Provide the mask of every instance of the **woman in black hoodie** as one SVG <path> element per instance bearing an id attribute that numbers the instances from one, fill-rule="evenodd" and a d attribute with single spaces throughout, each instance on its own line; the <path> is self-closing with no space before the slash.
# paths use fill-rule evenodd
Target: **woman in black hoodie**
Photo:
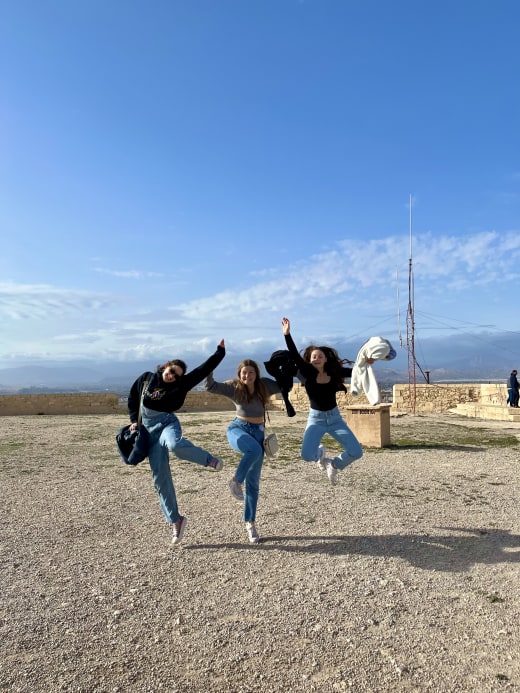
<path id="1" fill-rule="evenodd" d="M 223 465 L 222 461 L 183 437 L 180 422 L 174 412 L 181 408 L 184 403 L 187 393 L 208 376 L 225 357 L 225 340 L 221 340 L 214 354 L 202 364 L 188 373 L 186 363 L 179 359 L 171 360 L 157 367 L 155 373 L 145 372 L 132 385 L 128 398 L 128 409 L 132 428 L 137 428 L 141 398 L 144 384 L 148 380 L 144 393 L 141 410 L 142 424 L 147 430 L 150 438 L 149 459 L 155 487 L 159 495 L 162 511 L 168 523 L 172 525 L 173 536 L 172 540 L 175 545 L 181 541 L 188 519 L 179 513 L 169 461 L 169 451 L 173 452 L 177 457 L 209 468 L 215 471 L 220 471 Z"/>

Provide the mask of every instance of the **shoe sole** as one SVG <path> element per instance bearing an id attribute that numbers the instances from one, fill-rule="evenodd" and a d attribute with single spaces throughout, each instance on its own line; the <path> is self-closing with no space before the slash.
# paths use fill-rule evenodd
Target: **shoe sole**
<path id="1" fill-rule="evenodd" d="M 187 518 L 183 516 L 180 528 L 177 535 L 172 540 L 172 544 L 176 545 L 180 543 L 182 540 L 187 523 Z"/>
<path id="2" fill-rule="evenodd" d="M 318 459 L 316 463 L 317 467 L 320 471 L 326 471 L 327 467 L 327 461 L 326 453 L 327 455 L 326 447 L 322 445 L 320 445 L 318 449 L 320 453 L 320 459 Z"/>
<path id="3" fill-rule="evenodd" d="M 218 472 L 222 470 L 224 464 L 222 460 L 219 460 L 216 466 L 209 465 L 206 465 L 209 470 L 211 471 Z"/>
<path id="4" fill-rule="evenodd" d="M 229 485 L 230 491 L 232 495 L 233 498 L 238 501 L 241 502 L 245 499 L 244 498 L 243 494 L 239 495 L 237 494 L 233 488 L 233 487 L 230 481 Z"/>
<path id="5" fill-rule="evenodd" d="M 250 544 L 258 544 L 260 540 L 259 536 L 254 537 L 249 534 L 249 530 L 245 529 L 248 534 L 248 539 Z"/>
<path id="6" fill-rule="evenodd" d="M 327 467 L 327 473 L 328 479 L 331 485 L 336 485 L 337 483 L 337 478 L 338 474 L 337 469 L 334 469 L 334 473 L 332 477 L 329 473 L 329 469 Z"/>

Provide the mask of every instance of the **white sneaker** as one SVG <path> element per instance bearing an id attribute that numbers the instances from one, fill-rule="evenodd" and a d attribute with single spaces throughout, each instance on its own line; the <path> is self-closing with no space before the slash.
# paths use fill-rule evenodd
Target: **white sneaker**
<path id="1" fill-rule="evenodd" d="M 330 460 L 327 464 L 326 469 L 328 478 L 331 484 L 334 485 L 337 483 L 337 478 L 338 472 L 337 468 L 334 467 L 332 462 Z"/>
<path id="2" fill-rule="evenodd" d="M 234 498 L 238 501 L 243 501 L 244 499 L 242 485 L 233 477 L 229 483 L 229 487 Z"/>
<path id="3" fill-rule="evenodd" d="M 317 466 L 321 471 L 325 471 L 327 468 L 327 459 L 326 461 L 327 452 L 326 447 L 323 445 L 319 445 L 318 450 L 319 456 L 317 462 Z"/>
<path id="4" fill-rule="evenodd" d="M 181 542 L 187 523 L 187 518 L 184 516 L 180 516 L 179 520 L 175 523 L 172 524 L 172 543 L 177 544 Z"/>
<path id="5" fill-rule="evenodd" d="M 255 544 L 259 542 L 259 536 L 255 523 L 250 522 L 246 522 L 246 529 L 248 533 L 249 542 L 253 544 Z"/>

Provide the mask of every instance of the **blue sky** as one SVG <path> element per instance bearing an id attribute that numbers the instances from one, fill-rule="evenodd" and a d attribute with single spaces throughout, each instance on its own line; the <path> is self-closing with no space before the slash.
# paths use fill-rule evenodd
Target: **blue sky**
<path id="1" fill-rule="evenodd" d="M 223 336 L 233 358 L 266 356 L 282 345 L 280 319 L 287 314 L 300 347 L 311 341 L 344 346 L 352 359 L 364 339 L 378 334 L 405 348 L 410 232 L 409 198 L 412 194 L 413 261 L 416 343 L 423 366 L 464 344 L 492 346 L 520 366 L 518 315 L 520 267 L 520 54 L 518 50 L 519 3 L 514 0 L 441 0 L 432 4 L 415 0 L 169 0 L 116 2 L 108 0 L 20 0 L 0 3 L 0 319 L 0 367 L 76 361 L 159 361 L 166 357 L 205 358 Z"/>

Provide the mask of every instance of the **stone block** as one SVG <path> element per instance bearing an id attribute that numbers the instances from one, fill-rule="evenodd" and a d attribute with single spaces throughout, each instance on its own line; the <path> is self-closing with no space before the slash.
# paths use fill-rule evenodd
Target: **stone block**
<path id="1" fill-rule="evenodd" d="M 346 420 L 348 425 L 358 440 L 363 446 L 376 448 L 380 448 L 389 446 L 391 441 L 390 436 L 390 411 L 391 405 L 387 404 L 381 404 L 376 406 L 368 405 L 346 406 Z"/>

